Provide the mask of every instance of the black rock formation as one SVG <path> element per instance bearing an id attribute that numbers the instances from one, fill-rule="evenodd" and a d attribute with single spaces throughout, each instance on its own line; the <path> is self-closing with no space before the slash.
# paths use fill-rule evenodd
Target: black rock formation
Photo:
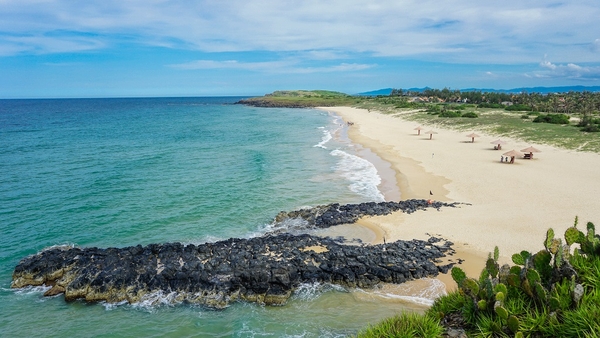
<path id="1" fill-rule="evenodd" d="M 173 294 L 176 300 L 222 308 L 232 301 L 239 300 L 253 301 L 266 304 L 283 304 L 301 283 L 331 283 L 351 287 L 371 287 L 381 282 L 399 283 L 418 278 L 437 275 L 440 271 L 445 273 L 453 264 L 436 265 L 440 258 L 452 250 L 448 242 L 438 246 L 439 239 L 403 241 L 378 245 L 358 246 L 338 244 L 331 239 L 302 235 L 279 234 L 249 239 L 233 239 L 200 245 L 173 243 L 117 248 L 53 248 L 23 259 L 14 270 L 12 287 L 17 288 L 33 285 L 44 285 L 53 286 L 45 295 L 64 294 L 66 300 L 84 299 L 88 301 L 128 302 L 133 303 L 142 301 L 147 297 L 157 293 Z"/>
<path id="2" fill-rule="evenodd" d="M 440 258 L 453 253 L 450 242 L 440 243 L 441 239 L 432 237 L 428 241 L 414 240 L 375 245 L 343 245 L 330 238 L 322 238 L 306 234 L 296 235 L 285 233 L 246 239 L 233 239 L 200 245 L 175 243 L 141 245 L 123 248 L 98 248 L 54 247 L 25 258 L 14 268 L 12 288 L 44 285 L 52 287 L 44 294 L 48 296 L 64 294 L 66 300 L 83 299 L 87 301 L 127 302 L 132 303 L 140 302 L 159 294 L 168 295 L 176 301 L 202 304 L 220 309 L 236 299 L 276 305 L 284 303 L 301 283 L 330 283 L 350 287 L 369 288 L 381 282 L 398 283 L 446 272 L 454 263 L 442 264 Z M 423 200 L 409 200 L 400 202 L 367 203 L 343 205 L 334 204 L 278 214 L 274 222 L 300 218 L 311 225 L 322 228 L 345 223 L 352 223 L 365 215 L 383 215 L 400 210 L 409 213 L 431 207 L 436 208 L 457 205 Z"/>

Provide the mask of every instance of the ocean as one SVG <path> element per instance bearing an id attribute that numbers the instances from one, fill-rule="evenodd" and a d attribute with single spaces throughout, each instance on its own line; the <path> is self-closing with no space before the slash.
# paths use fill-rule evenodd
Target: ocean
<path id="1" fill-rule="evenodd" d="M 344 337 L 401 311 L 424 311 L 443 286 L 433 281 L 383 286 L 374 290 L 346 289 L 331 285 L 303 285 L 285 306 L 275 307 L 239 302 L 221 310 L 174 302 L 171 295 L 158 295 L 139 304 L 90 304 L 80 301 L 67 303 L 62 296 L 43 298 L 44 288 L 10 289 L 12 271 L 20 259 L 49 247 L 59 245 L 117 247 L 164 242 L 205 243 L 234 237 L 245 238 L 262 235 L 272 230 L 272 220 L 278 212 L 331 203 L 355 203 L 384 200 L 381 173 L 385 166 L 378 169 L 376 156 L 348 139 L 346 126 L 338 116 L 315 109 L 259 108 L 233 104 L 240 97 L 148 98 L 0 100 L 0 331 L 2 337 L 165 337 Z M 348 228 L 346 234 L 362 238 L 364 229 Z"/>

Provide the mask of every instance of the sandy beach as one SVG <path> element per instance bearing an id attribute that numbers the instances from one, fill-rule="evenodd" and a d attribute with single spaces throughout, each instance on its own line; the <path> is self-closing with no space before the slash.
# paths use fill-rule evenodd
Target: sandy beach
<path id="1" fill-rule="evenodd" d="M 362 225 L 380 228 L 387 241 L 403 239 L 425 239 L 432 235 L 440 236 L 456 243 L 460 257 L 467 259 L 465 266 L 468 274 L 478 274 L 488 253 L 498 245 L 502 261 L 508 261 L 511 255 L 522 250 L 537 251 L 542 249 L 546 231 L 551 226 L 562 238 L 565 229 L 573 225 L 575 215 L 579 217 L 580 229 L 589 221 L 600 224 L 600 210 L 596 199 L 600 194 L 600 182 L 597 169 L 600 165 L 600 155 L 555 148 L 547 145 L 527 143 L 502 137 L 506 143 L 501 150 L 494 150 L 491 143 L 498 135 L 487 135 L 477 130 L 462 133 L 425 124 L 420 136 L 414 129 L 419 124 L 403 120 L 400 113 L 394 116 L 350 107 L 329 107 L 320 109 L 334 112 L 353 125 L 349 127 L 349 137 L 355 142 L 369 149 L 391 165 L 395 172 L 402 199 L 418 198 L 467 203 L 459 208 L 443 208 L 440 212 L 430 211 L 419 212 L 408 215 L 401 213 L 361 220 Z M 533 160 L 517 158 L 514 164 L 501 163 L 501 154 L 513 149 L 520 150 L 531 145 L 543 152 L 534 154 Z M 472 132 L 481 135 L 472 142 L 466 135 Z M 429 135 L 422 132 L 436 130 L 431 140 Z"/>

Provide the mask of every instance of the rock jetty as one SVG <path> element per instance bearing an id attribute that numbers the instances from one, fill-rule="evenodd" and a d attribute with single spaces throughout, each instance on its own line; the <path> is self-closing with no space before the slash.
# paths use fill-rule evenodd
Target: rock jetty
<path id="1" fill-rule="evenodd" d="M 348 287 L 370 288 L 381 282 L 398 283 L 447 272 L 454 263 L 442 263 L 441 258 L 448 254 L 453 254 L 452 243 L 433 237 L 427 241 L 413 240 L 374 245 L 347 245 L 330 238 L 323 238 L 307 234 L 295 235 L 284 233 L 246 239 L 233 239 L 200 245 L 176 243 L 141 245 L 122 248 L 102 248 L 54 247 L 22 259 L 14 269 L 11 287 L 16 288 L 45 285 L 51 287 L 44 295 L 49 296 L 63 294 L 67 301 L 77 300 L 138 303 L 164 295 L 176 302 L 189 302 L 221 309 L 233 301 L 241 300 L 273 305 L 284 304 L 295 289 L 304 283 L 330 283 Z M 437 208 L 447 205 L 414 200 L 405 202 L 364 203 L 359 205 L 331 205 L 279 214 L 276 219 L 280 221 L 291 217 L 304 219 L 321 227 L 352 222 L 365 215 L 378 215 L 400 210 L 410 212 L 429 207 Z"/>
<path id="2" fill-rule="evenodd" d="M 336 203 L 288 212 L 280 212 L 275 218 L 276 223 L 283 222 L 289 219 L 303 219 L 309 224 L 318 228 L 325 228 L 337 225 L 354 223 L 363 216 L 374 216 L 387 215 L 397 211 L 402 211 L 409 214 L 419 210 L 424 210 L 431 208 L 438 210 L 442 207 L 455 207 L 461 204 L 456 202 L 450 203 L 420 199 L 411 199 L 398 202 L 369 202 L 357 204 L 351 204 L 341 205 Z"/>

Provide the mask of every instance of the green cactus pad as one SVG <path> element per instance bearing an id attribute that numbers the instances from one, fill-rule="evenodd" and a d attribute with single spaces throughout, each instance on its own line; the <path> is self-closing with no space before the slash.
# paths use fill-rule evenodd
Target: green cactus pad
<path id="1" fill-rule="evenodd" d="M 478 284 L 477 281 L 471 278 L 466 278 L 462 283 L 462 289 L 468 294 L 474 297 L 478 294 L 480 289 Z"/>
<path id="2" fill-rule="evenodd" d="M 484 299 L 477 301 L 477 305 L 478 309 L 482 311 L 486 310 L 487 306 L 487 304 L 486 300 L 482 300 Z"/>
<path id="3" fill-rule="evenodd" d="M 549 249 L 554 238 L 554 230 L 551 228 L 547 230 L 546 239 L 544 243 L 546 249 L 549 250 Z"/>
<path id="4" fill-rule="evenodd" d="M 494 256 L 493 254 L 494 261 L 496 261 L 497 262 L 499 258 L 499 251 L 498 246 L 495 246 L 494 251 Z"/>
<path id="5" fill-rule="evenodd" d="M 499 271 L 499 267 L 496 261 L 490 258 L 486 262 L 486 268 L 492 278 L 496 278 L 497 276 Z"/>
<path id="6" fill-rule="evenodd" d="M 562 246 L 562 242 L 560 238 L 556 239 L 557 238 L 553 239 L 551 244 L 549 250 L 552 254 L 556 254 L 561 246 Z"/>
<path id="7" fill-rule="evenodd" d="M 502 303 L 504 302 L 505 298 L 505 293 L 501 292 L 497 292 L 495 296 L 496 301 L 498 301 Z"/>
<path id="8" fill-rule="evenodd" d="M 506 295 L 508 291 L 506 285 L 502 283 L 498 283 L 494 288 L 494 291 L 497 292 L 501 292 Z"/>
<path id="9" fill-rule="evenodd" d="M 510 273 L 507 277 L 507 281 L 508 285 L 515 287 L 519 287 L 521 283 L 521 279 L 520 279 L 519 275 Z"/>
<path id="10" fill-rule="evenodd" d="M 495 306 L 494 311 L 495 309 L 496 314 L 503 320 L 507 320 L 508 316 L 508 311 L 502 306 Z"/>
<path id="11" fill-rule="evenodd" d="M 512 315 L 508 317 L 507 321 L 507 325 L 510 331 L 514 333 L 517 333 L 519 329 L 520 323 L 519 319 L 516 316 Z"/>
<path id="12" fill-rule="evenodd" d="M 530 284 L 531 285 L 532 285 L 536 282 L 540 282 L 541 280 L 539 273 L 536 270 L 532 269 L 527 269 L 526 273 L 526 277 Z"/>
<path id="13" fill-rule="evenodd" d="M 523 265 L 525 264 L 525 260 L 522 255 L 518 254 L 513 254 L 511 258 L 512 258 L 513 263 L 519 265 Z"/>
<path id="14" fill-rule="evenodd" d="M 461 268 L 457 267 L 453 267 L 451 271 L 451 275 L 454 281 L 460 286 L 465 279 L 466 279 L 466 275 L 464 271 Z"/>
<path id="15" fill-rule="evenodd" d="M 584 235 L 578 229 L 574 227 L 570 227 L 565 231 L 565 235 L 564 235 L 566 243 L 570 246 L 572 244 L 580 242 L 581 235 Z"/>
<path id="16" fill-rule="evenodd" d="M 538 282 L 534 284 L 534 286 L 535 294 L 539 301 L 543 303 L 545 303 L 547 300 L 547 292 L 542 285 Z"/>
<path id="17" fill-rule="evenodd" d="M 550 264 L 552 258 L 551 253 L 545 250 L 541 250 L 533 256 L 533 263 L 534 267 L 538 272 L 542 280 L 549 280 L 551 276 L 552 272 L 552 268 Z M 562 247 L 561 249 L 557 251 L 562 251 Z"/>
<path id="18" fill-rule="evenodd" d="M 593 223 L 592 222 L 588 222 L 586 228 L 587 226 L 587 230 L 588 240 L 593 240 L 591 239 L 595 237 L 595 227 Z"/>
<path id="19" fill-rule="evenodd" d="M 510 274 L 520 275 L 522 269 L 520 268 L 522 267 L 516 266 L 512 266 L 510 269 Z"/>

